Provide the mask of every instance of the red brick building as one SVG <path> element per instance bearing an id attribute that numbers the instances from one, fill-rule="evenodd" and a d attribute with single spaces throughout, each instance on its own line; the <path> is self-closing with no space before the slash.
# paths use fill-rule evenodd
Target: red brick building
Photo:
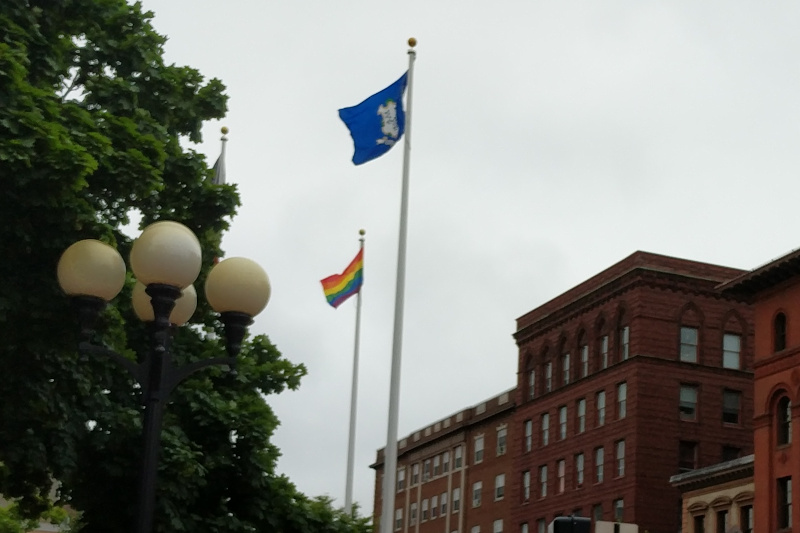
<path id="1" fill-rule="evenodd" d="M 754 532 L 772 533 L 779 531 L 800 531 L 800 515 L 795 511 L 800 503 L 800 498 L 792 488 L 793 480 L 800 479 L 800 382 L 800 277 L 800 249 L 765 265 L 735 279 L 721 287 L 725 293 L 747 298 L 752 301 L 755 315 L 754 445 L 755 449 L 754 474 L 755 495 L 754 506 Z"/>
<path id="2" fill-rule="evenodd" d="M 460 435 L 443 449 L 431 431 L 430 441 L 401 442 L 398 463 L 407 470 L 461 441 L 465 449 L 458 485 L 452 472 L 446 486 L 460 489 L 461 509 L 446 523 L 413 519 L 412 501 L 419 507 L 437 491 L 440 504 L 444 486 L 428 491 L 423 483 L 415 492 L 402 488 L 396 501 L 398 531 L 418 533 L 438 532 L 489 533 L 512 532 L 543 533 L 554 517 L 573 513 L 599 520 L 632 522 L 651 533 L 673 533 L 680 528 L 681 493 L 669 484 L 671 475 L 752 453 L 752 316 L 749 306 L 717 289 L 718 284 L 743 274 L 740 270 L 638 252 L 519 318 L 514 336 L 519 348 L 518 383 L 504 410 L 466 423 Z M 484 506 L 485 496 L 502 473 L 505 491 L 499 505 Z M 379 451 L 376 480 L 376 516 L 380 514 L 380 470 L 382 458 Z M 499 457 L 495 452 L 500 426 L 505 428 L 506 451 Z M 482 505 L 471 507 L 473 487 L 482 483 Z M 479 443 L 485 448 L 480 463 L 474 457 Z"/>
<path id="3" fill-rule="evenodd" d="M 394 530 L 405 533 L 440 533 L 479 531 L 490 532 L 494 529 L 507 527 L 511 504 L 508 495 L 509 485 L 513 479 L 511 472 L 512 459 L 509 448 L 513 407 L 513 389 L 439 421 L 404 438 L 398 444 L 398 462 Z M 376 469 L 374 516 L 381 516 L 382 500 L 381 490 L 382 484 L 383 450 L 379 450 L 377 462 L 371 466 Z"/>

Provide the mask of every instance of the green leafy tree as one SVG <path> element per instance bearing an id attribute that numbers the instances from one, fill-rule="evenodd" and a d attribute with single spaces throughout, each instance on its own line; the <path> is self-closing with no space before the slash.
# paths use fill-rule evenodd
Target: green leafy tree
<path id="1" fill-rule="evenodd" d="M 141 450 L 142 411 L 138 390 L 124 371 L 108 359 L 77 354 L 77 329 L 67 300 L 57 286 L 54 270 L 61 252 L 75 240 L 96 237 L 116 246 L 126 258 L 132 242 L 121 231 L 133 209 L 142 213 L 144 224 L 161 219 L 178 220 L 191 228 L 202 242 L 205 264 L 196 285 L 200 288 L 215 256 L 221 256 L 220 240 L 240 201 L 235 186 L 212 186 L 205 158 L 186 146 L 200 141 L 203 121 L 223 117 L 227 105 L 221 81 L 204 79 L 195 69 L 163 63 L 164 38 L 155 32 L 140 5 L 118 0 L 5 0 L 0 3 L 0 211 L 0 369 L 0 493 L 15 501 L 14 516 L 36 519 L 51 508 L 54 483 L 57 479 L 57 500 L 81 512 L 82 532 L 126 532 L 134 522 Z M 369 521 L 334 509 L 329 500 L 307 498 L 274 469 L 279 451 L 269 440 L 278 422 L 263 397 L 297 386 L 306 369 L 285 359 L 265 336 L 256 336 L 243 347 L 237 374 L 216 367 L 195 374 L 175 390 L 165 414 L 156 511 L 158 532 L 369 532 Z M 126 288 L 102 317 L 97 339 L 132 359 L 148 348 L 143 327 L 133 316 L 129 301 L 132 278 Z M 172 349 L 179 364 L 222 355 L 221 329 L 202 297 L 192 323 L 175 333 Z"/>

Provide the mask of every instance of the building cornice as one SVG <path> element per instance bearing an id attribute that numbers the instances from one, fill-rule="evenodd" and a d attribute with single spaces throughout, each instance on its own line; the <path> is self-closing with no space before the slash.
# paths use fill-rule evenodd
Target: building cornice
<path id="1" fill-rule="evenodd" d="M 673 486 L 679 489 L 683 492 L 711 486 L 725 482 L 748 478 L 753 476 L 754 468 L 754 455 L 747 456 L 678 474 L 671 477 L 670 482 Z"/>

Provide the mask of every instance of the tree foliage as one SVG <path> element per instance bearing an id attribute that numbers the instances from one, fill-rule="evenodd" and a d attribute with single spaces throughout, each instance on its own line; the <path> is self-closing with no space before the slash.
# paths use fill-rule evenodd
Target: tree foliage
<path id="1" fill-rule="evenodd" d="M 134 522 L 142 420 L 138 389 L 125 372 L 109 360 L 76 353 L 77 329 L 67 300 L 56 285 L 55 267 L 62 250 L 81 238 L 101 238 L 127 256 L 132 242 L 121 230 L 133 209 L 141 212 L 144 224 L 161 219 L 179 220 L 195 231 L 205 251 L 204 266 L 196 286 L 201 287 L 214 257 L 222 255 L 219 241 L 240 202 L 235 186 L 212 186 L 205 158 L 186 146 L 200 141 L 202 122 L 224 116 L 227 98 L 220 80 L 207 80 L 193 68 L 164 64 L 164 38 L 151 27 L 152 14 L 122 0 L 5 0 L 0 3 L 0 244 L 0 275 L 0 493 L 16 501 L 15 514 L 34 519 L 50 508 L 54 480 L 58 480 L 58 498 L 81 512 L 84 532 L 126 532 Z M 311 499 L 299 493 L 287 478 L 274 473 L 279 450 L 269 441 L 278 421 L 263 397 L 297 386 L 306 369 L 285 359 L 264 335 L 245 344 L 237 374 L 211 368 L 194 375 L 175 390 L 165 414 L 156 511 L 157 532 L 345 532 L 370 530 L 367 520 L 337 512 L 326 498 Z M 126 288 L 102 317 L 97 340 L 132 358 L 148 349 L 144 331 L 133 316 L 129 301 L 132 278 Z M 222 331 L 202 297 L 191 327 L 176 331 L 172 351 L 180 364 L 223 355 Z"/>

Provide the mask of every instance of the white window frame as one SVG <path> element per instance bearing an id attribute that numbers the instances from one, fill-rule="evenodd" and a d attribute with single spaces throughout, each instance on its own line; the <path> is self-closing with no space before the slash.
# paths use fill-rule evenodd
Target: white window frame
<path id="1" fill-rule="evenodd" d="M 741 363 L 741 352 L 742 336 L 738 334 L 725 332 L 723 336 L 723 368 L 734 369 L 738 370 L 742 368 Z M 735 364 L 730 363 L 735 358 Z M 731 346 L 733 342 L 736 346 Z"/>
<path id="2" fill-rule="evenodd" d="M 533 424 L 532 419 L 525 420 L 524 427 L 525 436 L 524 447 L 526 452 L 530 452 L 532 449 Z"/>
<path id="3" fill-rule="evenodd" d="M 480 435 L 475 437 L 474 442 L 474 456 L 473 454 L 474 464 L 478 464 L 483 461 L 484 453 L 484 435 Z"/>
<path id="4" fill-rule="evenodd" d="M 602 483 L 604 480 L 604 447 L 600 447 L 595 449 L 595 483 Z"/>
<path id="5" fill-rule="evenodd" d="M 502 427 L 497 430 L 497 444 L 496 455 L 500 456 L 505 454 L 507 450 L 507 427 Z"/>
<path id="6" fill-rule="evenodd" d="M 597 422 L 598 427 L 605 425 L 606 417 L 605 418 L 606 404 L 606 396 L 605 391 L 598 391 L 595 397 Z"/>
<path id="7" fill-rule="evenodd" d="M 495 483 L 494 500 L 497 501 L 504 499 L 505 479 L 505 475 L 506 474 L 502 473 L 495 476 Z"/>
<path id="8" fill-rule="evenodd" d="M 472 490 L 472 506 L 473 508 L 481 506 L 482 496 L 482 481 L 477 481 L 473 483 Z"/>
<path id="9" fill-rule="evenodd" d="M 549 443 L 549 413 L 544 413 L 541 417 L 541 430 L 542 446 L 547 446 Z"/>

